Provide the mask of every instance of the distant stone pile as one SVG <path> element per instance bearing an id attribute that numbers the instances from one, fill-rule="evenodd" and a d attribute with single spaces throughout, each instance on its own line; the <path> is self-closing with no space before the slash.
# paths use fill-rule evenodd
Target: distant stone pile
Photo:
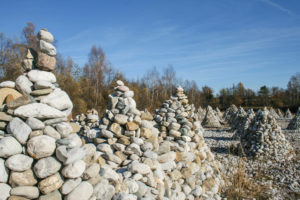
<path id="1" fill-rule="evenodd" d="M 247 128 L 248 130 L 249 125 L 254 117 L 255 115 L 253 109 L 249 109 L 245 115 L 244 114 L 240 114 L 238 118 L 238 121 L 234 127 L 234 133 L 233 137 L 234 139 L 238 139 L 245 136 L 242 135 L 246 134 Z M 240 111 L 240 113 L 243 113 L 243 111 Z"/>
<path id="2" fill-rule="evenodd" d="M 233 114 L 230 121 L 231 122 L 231 126 L 233 130 L 238 129 L 244 121 L 244 120 L 247 116 L 247 114 L 242 107 L 239 107 L 237 111 L 238 112 L 233 113 Z"/>
<path id="3" fill-rule="evenodd" d="M 211 106 L 207 106 L 206 113 L 205 117 L 202 123 L 203 126 L 209 128 L 220 128 L 222 126 L 220 122 L 219 113 L 215 112 L 212 108 Z"/>
<path id="4" fill-rule="evenodd" d="M 284 115 L 284 118 L 288 119 L 292 119 L 293 117 L 293 116 L 289 109 L 287 109 Z"/>
<path id="5" fill-rule="evenodd" d="M 269 110 L 270 114 L 271 115 L 276 119 L 280 119 L 279 115 L 277 114 L 275 110 L 271 107 Z"/>
<path id="6" fill-rule="evenodd" d="M 223 116 L 225 121 L 230 125 L 232 124 L 235 116 L 235 114 L 238 110 L 238 108 L 233 104 L 228 108 L 227 108 Z"/>
<path id="7" fill-rule="evenodd" d="M 290 122 L 288 125 L 287 129 L 291 130 L 295 130 L 300 131 L 300 107 L 299 107 L 297 112 L 295 116 Z"/>
<path id="8" fill-rule="evenodd" d="M 275 119 L 266 108 L 263 110 L 258 111 L 253 119 L 250 123 L 245 133 L 241 135 L 241 143 L 246 155 L 255 157 L 261 159 L 267 158 L 268 159 L 278 161 L 285 160 L 289 160 L 293 155 L 293 150 L 291 146 L 283 134 Z"/>
<path id="9" fill-rule="evenodd" d="M 279 119 L 283 119 L 284 117 L 280 109 L 278 107 L 277 112 L 278 117 L 279 115 Z"/>
<path id="10" fill-rule="evenodd" d="M 160 151 L 168 146 L 168 155 L 172 155 L 173 153 L 172 164 L 167 171 L 165 180 L 168 186 L 168 191 L 173 194 L 171 199 L 195 199 L 199 198 L 214 199 L 220 199 L 218 191 L 222 181 L 218 169 L 219 166 L 209 148 L 206 144 L 203 136 L 203 132 L 200 121 L 194 120 L 197 118 L 194 113 L 194 106 L 189 104 L 182 88 L 178 86 L 177 92 L 170 100 L 166 100 L 160 109 L 156 111 L 155 119 L 161 132 L 160 134 L 163 140 L 160 144 Z"/>
<path id="11" fill-rule="evenodd" d="M 20 95 L 12 95 L 8 93 L 0 115 L 0 120 L 5 123 L 2 132 L 2 138 L 0 142 L 0 199 L 20 199 L 62 199 L 62 194 L 67 199 L 87 199 L 93 194 L 93 186 L 85 179 L 79 178 L 85 173 L 87 177 L 89 173 L 85 160 L 86 156 L 90 156 L 85 150 L 81 140 L 75 132 L 79 130 L 66 121 L 68 117 L 71 113 L 73 105 L 68 95 L 58 87 L 55 76 L 51 71 L 55 69 L 55 58 L 56 52 L 55 48 L 51 43 L 54 37 L 45 29 L 41 29 L 38 34 L 39 42 L 39 51 L 35 52 L 30 49 L 23 63 L 24 74 L 18 77 L 15 82 L 5 82 L 1 83 L 1 87 L 10 87 L 14 94 L 20 93 Z"/>

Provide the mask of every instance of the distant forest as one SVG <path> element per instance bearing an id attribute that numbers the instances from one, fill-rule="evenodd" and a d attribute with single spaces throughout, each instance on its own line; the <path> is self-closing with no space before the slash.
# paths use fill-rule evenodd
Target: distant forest
<path id="1" fill-rule="evenodd" d="M 224 88 L 215 94 L 212 88 L 208 86 L 198 87 L 195 81 L 189 80 L 183 80 L 177 77 L 176 72 L 171 65 L 163 69 L 162 73 L 159 73 L 155 67 L 146 73 L 142 78 L 135 80 L 127 80 L 122 73 L 112 67 L 110 63 L 107 59 L 105 53 L 101 47 L 92 46 L 88 56 L 88 60 L 84 67 L 80 67 L 69 57 L 64 60 L 60 53 L 56 55 L 57 63 L 56 74 L 60 87 L 68 93 L 74 104 L 73 114 L 84 113 L 87 109 L 94 108 L 101 113 L 105 111 L 108 100 L 108 95 L 113 92 L 113 88 L 117 80 L 123 80 L 128 87 L 135 92 L 134 100 L 136 100 L 137 106 L 140 110 L 147 109 L 152 112 L 161 106 L 163 101 L 169 98 L 174 92 L 177 85 L 181 85 L 184 89 L 189 99 L 197 108 L 200 106 L 205 107 L 208 105 L 215 107 L 219 107 L 222 111 L 232 104 L 239 106 L 259 108 L 265 106 L 271 106 L 275 108 L 280 108 L 284 110 L 288 108 L 295 112 L 300 103 L 300 72 L 293 75 L 287 84 L 287 88 L 261 86 L 258 92 L 252 90 L 244 87 L 243 83 L 241 82 L 229 88 Z M 21 63 L 28 47 L 37 50 L 37 42 L 35 26 L 29 22 L 22 30 L 21 38 L 7 38 L 5 34 L 0 32 L 0 82 L 7 80 L 15 80 L 22 72 Z"/>

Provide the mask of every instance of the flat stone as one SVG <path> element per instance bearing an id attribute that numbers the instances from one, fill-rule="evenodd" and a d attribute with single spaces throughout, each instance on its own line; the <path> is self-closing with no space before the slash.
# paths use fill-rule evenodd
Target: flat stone
<path id="1" fill-rule="evenodd" d="M 50 88 L 54 89 L 55 87 L 51 82 L 40 80 L 42 81 L 38 81 L 34 83 L 34 87 L 36 90 L 41 89 L 45 89 Z"/>
<path id="2" fill-rule="evenodd" d="M 19 196 L 31 199 L 35 199 L 39 197 L 39 191 L 37 187 L 31 186 L 21 186 L 13 188 L 12 188 L 10 192 L 10 194 L 15 196 Z"/>
<path id="3" fill-rule="evenodd" d="M 29 155 L 35 159 L 38 159 L 51 156 L 54 152 L 56 147 L 55 140 L 55 139 L 49 136 L 45 135 L 40 135 L 42 136 L 37 136 L 30 139 L 27 144 L 27 151 Z"/>
<path id="4" fill-rule="evenodd" d="M 31 103 L 31 99 L 27 96 L 21 96 L 7 103 L 7 107 L 10 109 L 15 109 L 21 106 L 26 105 L 30 103 Z"/>
<path id="5" fill-rule="evenodd" d="M 46 126 L 43 131 L 45 135 L 47 135 L 53 137 L 55 139 L 60 139 L 61 137 L 61 136 L 56 130 L 56 129 L 51 126 Z"/>
<path id="6" fill-rule="evenodd" d="M 0 183 L 6 183 L 8 180 L 8 171 L 5 167 L 5 163 L 4 165 L 5 161 L 4 160 L 0 158 Z"/>
<path id="7" fill-rule="evenodd" d="M 35 178 L 31 169 L 28 169 L 28 170 L 21 172 L 16 172 L 12 171 L 10 175 L 9 183 L 12 187 L 25 186 L 34 186 L 37 182 L 36 178 Z"/>
<path id="8" fill-rule="evenodd" d="M 42 40 L 40 40 L 39 43 L 39 48 L 41 52 L 45 53 L 50 56 L 55 56 L 56 54 L 56 49 L 52 44 Z"/>
<path id="9" fill-rule="evenodd" d="M 115 122 L 121 125 L 125 125 L 127 123 L 128 117 L 128 116 L 121 114 L 117 114 L 116 116 L 115 114 L 114 120 Z"/>
<path id="10" fill-rule="evenodd" d="M 56 61 L 55 57 L 47 55 L 47 54 L 41 52 L 38 54 L 37 61 L 36 65 L 39 69 L 47 71 L 51 71 L 55 70 L 56 65 Z"/>
<path id="11" fill-rule="evenodd" d="M 38 70 L 32 70 L 28 72 L 28 76 L 30 81 L 35 82 L 42 81 L 46 81 L 51 83 L 55 83 L 56 82 L 56 78 L 54 74 L 51 72 L 44 71 Z"/>
<path id="12" fill-rule="evenodd" d="M 15 86 L 15 82 L 11 81 L 5 81 L 0 83 L 0 88 L 13 88 L 14 90 Z"/>
<path id="13" fill-rule="evenodd" d="M 37 130 L 44 129 L 45 125 L 43 122 L 35 118 L 31 117 L 29 117 L 26 121 L 26 125 L 27 123 L 32 130 Z"/>
<path id="14" fill-rule="evenodd" d="M 93 193 L 93 187 L 90 183 L 83 181 L 85 182 L 82 182 L 70 193 L 66 196 L 66 200 L 89 200 Z"/>
<path id="15" fill-rule="evenodd" d="M 8 184 L 2 183 L 0 183 L 0 195 L 1 193 L 0 198 L 0 200 L 6 200 L 10 195 L 11 188 Z"/>
<path id="16" fill-rule="evenodd" d="M 39 200 L 62 200 L 62 197 L 59 191 L 57 190 L 54 191 L 45 195 L 43 195 L 39 197 Z"/>
<path id="17" fill-rule="evenodd" d="M 30 95 L 35 96 L 41 96 L 50 94 L 53 90 L 52 88 L 45 88 L 47 89 L 43 89 L 33 90 L 30 94 Z"/>
<path id="18" fill-rule="evenodd" d="M 33 162 L 33 158 L 30 157 L 26 155 L 22 154 L 17 154 L 8 158 L 5 163 L 6 167 L 13 171 L 20 172 L 27 170 L 31 168 Z"/>
<path id="19" fill-rule="evenodd" d="M 13 135 L 21 144 L 25 144 L 26 143 L 29 136 L 32 130 L 31 129 L 28 125 L 19 118 L 15 117 L 9 123 L 7 127 L 7 131 L 8 133 Z"/>
<path id="20" fill-rule="evenodd" d="M 7 158 L 16 154 L 18 154 L 22 152 L 22 147 L 18 141 L 13 137 L 9 136 L 10 137 L 5 137 L 0 140 L 0 157 L 5 158 Z"/>
<path id="21" fill-rule="evenodd" d="M 62 194 L 65 195 L 69 194 L 72 191 L 81 183 L 81 178 L 78 178 L 74 179 L 70 179 L 66 181 L 65 181 L 60 190 L 61 190 Z"/>
<path id="22" fill-rule="evenodd" d="M 33 117 L 39 119 L 59 118 L 66 117 L 66 114 L 54 108 L 49 106 L 42 103 L 31 103 L 33 104 L 24 105 L 19 107 L 14 111 L 14 115 L 24 118 Z"/>
<path id="23" fill-rule="evenodd" d="M 0 119 L 1 121 L 5 121 L 8 122 L 12 120 L 14 118 L 12 116 L 8 115 L 4 112 L 0 112 Z"/>
<path id="24" fill-rule="evenodd" d="M 16 80 L 16 88 L 21 92 L 26 94 L 30 94 L 32 92 L 32 88 L 33 84 L 25 75 L 20 75 Z"/>
<path id="25" fill-rule="evenodd" d="M 34 169 L 35 174 L 37 177 L 42 179 L 54 174 L 59 171 L 61 167 L 61 163 L 57 161 L 58 160 L 53 157 L 48 157 L 38 160 L 38 161 L 34 166 L 33 171 Z"/>
<path id="26" fill-rule="evenodd" d="M 64 110 L 68 109 L 73 108 L 73 104 L 67 93 L 58 88 L 56 88 L 53 92 L 46 96 L 42 98 L 40 102 L 48 105 L 59 110 Z M 67 115 L 70 114 L 69 112 Z"/>
<path id="27" fill-rule="evenodd" d="M 134 122 L 127 122 L 126 125 L 126 129 L 130 131 L 134 131 L 138 129 L 139 127 L 139 125 Z"/>
<path id="28" fill-rule="evenodd" d="M 38 32 L 37 37 L 40 41 L 41 40 L 48 42 L 48 43 L 52 43 L 54 39 L 53 35 L 47 30 L 46 29 L 42 29 Z"/>
<path id="29" fill-rule="evenodd" d="M 62 175 L 67 178 L 77 178 L 81 176 L 85 170 L 86 166 L 85 162 L 81 160 L 77 160 L 79 161 L 76 161 L 68 165 L 62 169 Z"/>
<path id="30" fill-rule="evenodd" d="M 68 118 L 66 117 L 62 117 L 64 118 L 59 118 L 49 119 L 44 121 L 45 125 L 55 125 L 62 122 L 67 122 L 68 120 Z"/>
<path id="31" fill-rule="evenodd" d="M 39 182 L 38 186 L 42 194 L 47 194 L 54 191 L 59 189 L 62 186 L 63 182 L 63 181 L 59 173 L 57 173 L 53 175 L 48 177 L 49 178 L 43 179 L 43 180 Z"/>

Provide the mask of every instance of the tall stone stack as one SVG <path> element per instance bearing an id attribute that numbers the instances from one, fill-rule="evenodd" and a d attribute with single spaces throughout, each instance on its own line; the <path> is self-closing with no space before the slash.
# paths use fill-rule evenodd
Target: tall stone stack
<path id="1" fill-rule="evenodd" d="M 236 127 L 235 125 L 235 128 L 233 138 L 236 139 L 238 139 L 243 136 L 242 135 L 246 134 L 246 130 L 248 129 L 249 125 L 253 119 L 255 115 L 254 111 L 252 110 L 254 109 L 249 109 L 246 114 L 246 116 L 240 115 L 242 116 L 238 118 L 239 120 L 239 124 L 238 122 Z"/>
<path id="2" fill-rule="evenodd" d="M 293 117 L 293 116 L 289 109 L 287 109 L 284 115 L 284 118 L 288 119 L 292 119 Z"/>
<path id="3" fill-rule="evenodd" d="M 206 114 L 204 119 L 202 123 L 203 126 L 207 128 L 220 128 L 222 126 L 219 120 L 219 116 L 217 114 L 212 108 L 211 106 L 207 106 L 206 110 Z"/>
<path id="4" fill-rule="evenodd" d="M 52 72 L 55 68 L 55 57 L 56 52 L 55 48 L 51 43 L 54 37 L 46 29 L 42 29 L 38 34 L 39 42 L 39 52 L 29 50 L 23 63 L 24 73 L 16 79 L 15 88 L 22 96 L 8 100 L 0 113 L 0 120 L 6 121 L 7 123 L 0 141 L 0 199 L 36 199 L 62 199 L 64 195 L 64 199 L 89 199 L 92 195 L 94 186 L 81 177 L 84 173 L 88 174 L 89 167 L 84 160 L 88 156 L 92 157 L 86 149 L 89 147 L 83 146 L 82 141 L 70 123 L 66 121 L 72 110 L 73 105 L 69 97 L 65 92 L 61 90 L 56 82 L 56 77 Z"/>
<path id="5" fill-rule="evenodd" d="M 238 111 L 238 108 L 233 104 L 228 108 L 227 108 L 224 114 L 224 120 L 230 125 L 231 125 L 236 112 Z"/>
<path id="6" fill-rule="evenodd" d="M 237 129 L 244 120 L 246 118 L 247 114 L 241 106 L 239 107 L 237 112 L 233 114 L 231 122 L 231 126 L 233 130 Z"/>
<path id="7" fill-rule="evenodd" d="M 197 118 L 194 114 L 194 107 L 188 103 L 188 100 L 184 94 L 183 89 L 179 86 L 175 95 L 164 102 L 161 108 L 156 111 L 155 119 L 160 130 L 160 135 L 163 140 L 160 144 L 159 156 L 164 155 L 163 152 L 168 153 L 170 161 L 173 160 L 170 164 L 166 174 L 165 182 L 168 187 L 169 199 L 220 199 L 218 191 L 222 182 L 219 171 L 219 163 L 215 159 L 208 146 L 207 146 L 203 137 L 203 130 L 200 121 L 194 120 Z"/>
<path id="8" fill-rule="evenodd" d="M 280 161 L 289 160 L 293 157 L 293 149 L 289 142 L 286 139 L 275 119 L 266 108 L 264 110 L 258 111 L 253 119 L 250 124 L 245 134 L 241 135 L 241 143 L 246 155 L 254 157 L 260 159 L 268 159 L 276 161 Z"/>
<path id="9" fill-rule="evenodd" d="M 300 107 L 299 107 L 297 112 L 295 116 L 290 122 L 288 125 L 287 129 L 291 130 L 295 130 L 300 131 Z"/>

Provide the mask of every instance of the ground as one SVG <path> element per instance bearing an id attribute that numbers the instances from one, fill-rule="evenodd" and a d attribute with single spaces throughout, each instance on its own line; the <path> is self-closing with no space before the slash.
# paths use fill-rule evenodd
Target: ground
<path id="1" fill-rule="evenodd" d="M 233 133 L 230 128 L 214 129 L 206 129 L 204 132 L 204 137 L 207 143 L 215 155 L 217 160 L 222 163 L 222 168 L 221 170 L 224 175 L 225 182 L 229 183 L 222 188 L 222 197 L 225 199 L 300 199 L 300 132 L 285 130 L 285 124 L 283 124 L 283 132 L 292 145 L 295 151 L 295 155 L 293 160 L 280 163 L 273 163 L 269 160 L 259 161 L 248 158 L 245 157 L 239 147 L 239 141 L 236 139 L 232 139 Z"/>

